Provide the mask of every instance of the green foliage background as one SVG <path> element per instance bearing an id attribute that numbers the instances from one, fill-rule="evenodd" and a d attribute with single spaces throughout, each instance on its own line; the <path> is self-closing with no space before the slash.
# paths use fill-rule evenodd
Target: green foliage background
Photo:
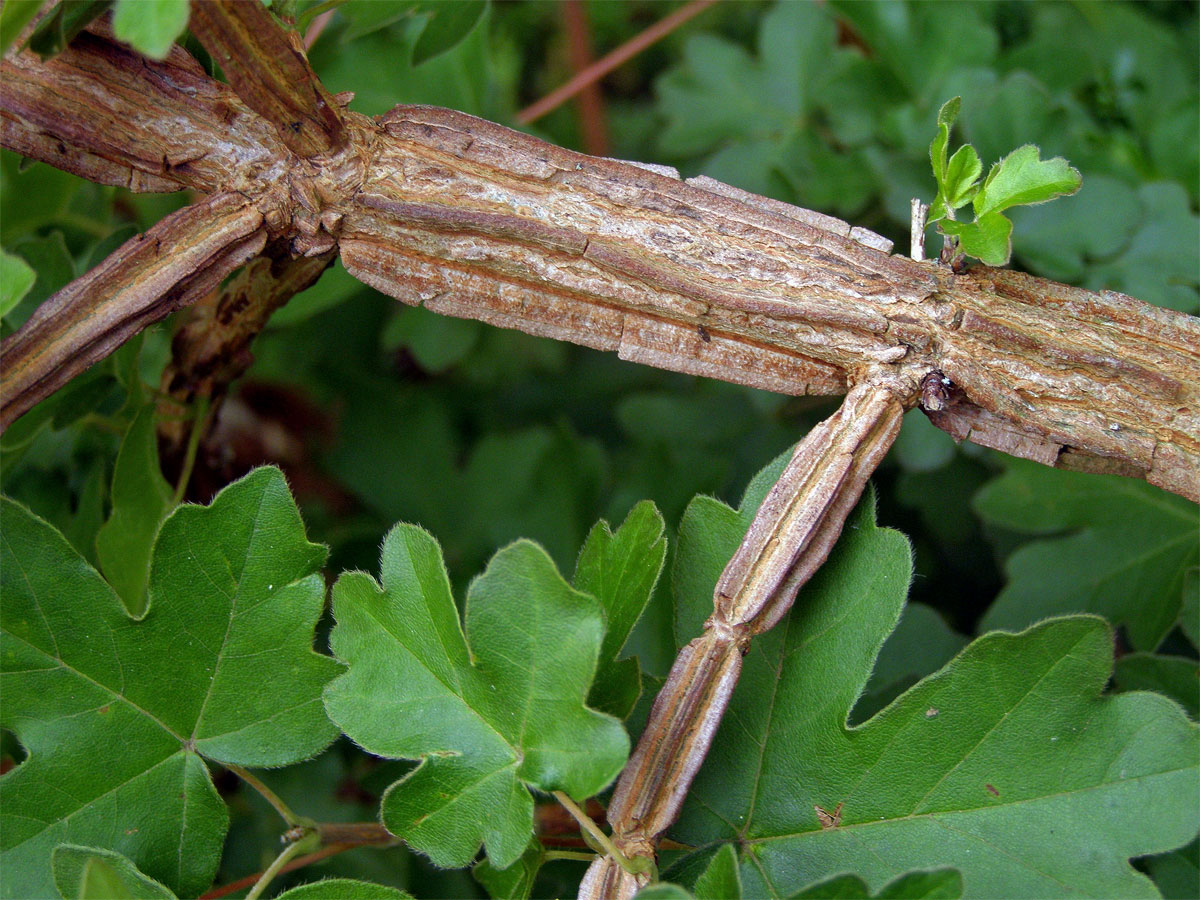
<path id="1" fill-rule="evenodd" d="M 940 103 L 963 96 L 956 138 L 974 143 L 986 165 L 1024 142 L 1069 160 L 1084 176 L 1078 195 L 1014 213 L 1014 265 L 1064 282 L 1114 289 L 1195 315 L 1200 309 L 1200 111 L 1197 7 L 1191 3 L 785 3 L 720 3 L 604 80 L 613 156 L 671 165 L 848 219 L 906 244 L 909 198 L 934 194 L 927 153 Z M 304 515 L 308 539 L 330 546 L 326 572 L 378 571 L 379 544 L 395 522 L 417 522 L 437 539 L 457 598 L 497 549 L 520 537 L 533 539 L 568 573 L 597 518 L 619 524 L 639 500 L 654 500 L 671 536 L 697 493 L 736 501 L 751 476 L 833 408 L 832 401 L 778 396 L 629 365 L 608 355 L 400 306 L 334 269 L 277 315 L 255 346 L 256 362 L 229 408 L 218 451 L 201 456 L 188 497 L 201 502 L 259 462 L 281 463 Z M 1049 615 L 1092 611 L 1119 627 L 1116 688 L 1162 691 L 1195 715 L 1199 704 L 1196 506 L 1135 482 L 1049 471 L 953 442 L 914 414 L 876 480 L 880 523 L 908 534 L 916 555 L 910 604 L 884 648 L 851 720 L 860 722 L 950 658 L 982 626 L 1019 630 Z M 170 488 L 151 470 L 150 404 L 169 349 L 170 322 L 82 376 L 0 438 L 0 488 L 59 529 L 77 552 L 103 572 L 131 611 L 144 601 L 148 578 L 122 561 L 149 559 L 154 530 L 170 503 Z M 570 77 L 559 8 L 548 1 L 518 0 L 491 5 L 461 42 L 415 66 L 425 19 L 381 14 L 383 2 L 343 7 L 311 52 L 313 64 L 331 90 L 355 90 L 354 110 L 377 115 L 397 103 L 441 104 L 511 125 L 516 110 Z M 138 195 L 90 184 L 6 153 L 0 161 L 1 310 L 6 334 L 46 297 L 188 198 Z M 263 775 L 273 789 L 307 815 L 328 821 L 373 819 L 382 793 L 410 764 L 370 758 L 343 739 L 317 758 Z M 423 856 L 396 849 L 351 851 L 279 885 L 334 875 L 368 879 L 427 896 L 487 896 L 467 870 L 437 870 Z M 260 798 L 217 770 L 216 783 L 233 816 L 218 883 L 261 869 L 278 852 L 278 817 Z M 651 694 L 675 653 L 674 608 L 665 576 L 630 638 Z M 665 15 L 676 3 L 588 3 L 597 50 L 610 49 Z M 1166 896 L 1192 896 L 1199 867 L 1195 844 L 1144 863 Z M 569 104 L 536 124 L 534 134 L 580 149 L 578 114 Z M 581 869 L 558 862 L 540 874 L 537 895 L 571 895 Z M 18 762 L 25 752 L 5 731 L 3 753 Z"/>

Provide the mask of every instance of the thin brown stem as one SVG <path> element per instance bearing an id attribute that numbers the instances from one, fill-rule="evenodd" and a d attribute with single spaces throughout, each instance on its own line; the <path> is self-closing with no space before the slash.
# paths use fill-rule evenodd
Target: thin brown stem
<path id="1" fill-rule="evenodd" d="M 602 92 L 598 80 L 588 84 L 580 90 L 576 99 L 583 136 L 584 149 L 591 155 L 608 156 L 610 144 Z M 586 70 L 594 61 L 586 5 L 580 0 L 562 0 L 562 9 L 567 40 L 568 54 L 572 69 L 576 73 Z"/>
<path id="2" fill-rule="evenodd" d="M 307 28 L 304 31 L 304 44 L 306 51 L 311 49 L 332 20 L 337 10 L 329 9 L 323 12 L 319 12 L 311 21 Z"/>
<path id="3" fill-rule="evenodd" d="M 397 843 L 399 839 L 378 822 L 357 822 L 353 823 L 318 823 L 316 829 L 324 845 L 341 844 L 350 844 L 358 846 L 368 846 L 389 845 Z"/>
<path id="4" fill-rule="evenodd" d="M 584 89 L 626 62 L 714 4 L 718 0 L 692 0 L 586 68 L 563 85 L 517 114 L 516 121 L 522 124 L 529 124 L 549 113 Z"/>

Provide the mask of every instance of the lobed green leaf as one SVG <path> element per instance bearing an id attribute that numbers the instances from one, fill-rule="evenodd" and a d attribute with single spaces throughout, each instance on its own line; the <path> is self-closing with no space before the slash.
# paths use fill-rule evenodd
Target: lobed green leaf
<path id="1" fill-rule="evenodd" d="M 330 645 L 350 669 L 326 689 L 325 702 L 330 715 L 355 742 L 379 756 L 422 760 L 418 767 L 387 790 L 380 809 L 384 825 L 443 867 L 468 865 L 482 842 L 494 867 L 507 868 L 523 854 L 532 832 L 533 804 L 528 789 L 562 790 L 579 800 L 593 795 L 616 777 L 628 753 L 628 739 L 618 720 L 585 707 L 603 636 L 603 617 L 598 601 L 569 587 L 542 548 L 522 540 L 498 552 L 468 590 L 464 635 L 437 542 L 416 526 L 398 525 L 385 538 L 381 560 L 381 585 L 363 573 L 344 574 L 334 587 L 335 626 Z"/>
<path id="2" fill-rule="evenodd" d="M 1022 628 L 1049 616 L 1085 611 L 1105 616 L 1112 624 L 1125 626 L 1135 650 L 1153 651 L 1182 616 L 1188 573 L 1200 563 L 1200 548 L 1195 541 L 1200 514 L 1195 504 L 1134 479 L 1060 471 L 1027 461 L 1008 459 L 1005 473 L 985 486 L 975 497 L 972 505 L 984 520 L 1019 532 L 1043 535 L 1070 530 L 1076 533 L 1027 543 L 1010 556 L 1005 565 L 1008 583 L 982 619 L 982 628 Z"/>
<path id="3" fill-rule="evenodd" d="M 162 475 L 158 457 L 153 404 L 148 402 L 135 416 L 127 430 L 116 459 L 111 490 L 112 513 L 96 535 L 96 550 L 101 569 L 132 617 L 139 618 L 145 613 L 152 546 L 160 525 L 173 504 L 173 491 Z"/>
<path id="4" fill-rule="evenodd" d="M 51 855 L 54 883 L 59 895 L 66 900 L 152 900 L 176 900 L 176 895 L 167 887 L 142 873 L 128 858 L 117 852 L 100 848 L 62 844 L 55 848 Z"/>
<path id="5" fill-rule="evenodd" d="M 1186 846 L 1168 853 L 1152 856 L 1144 860 L 1146 867 L 1163 897 L 1172 900 L 1192 900 L 1196 893 L 1196 885 L 1200 883 L 1200 839 L 1196 839 Z"/>
<path id="6" fill-rule="evenodd" d="M 1142 690 L 1160 693 L 1178 702 L 1194 720 L 1200 717 L 1200 666 L 1195 659 L 1139 652 L 1125 654 L 1116 661 L 1113 677 L 1115 690 L 1124 692 Z"/>
<path id="7" fill-rule="evenodd" d="M 596 676 L 588 703 L 597 709 L 624 719 L 632 709 L 641 692 L 640 671 L 636 660 L 618 658 L 630 633 L 646 608 L 664 565 L 666 553 L 665 523 L 653 502 L 643 501 L 635 506 L 615 534 L 604 519 L 595 525 L 585 541 L 577 562 L 573 583 L 575 588 L 590 594 L 600 601 L 607 623 Z"/>
<path id="8" fill-rule="evenodd" d="M 340 666 L 311 650 L 314 626 L 323 606 L 322 547 L 308 543 L 296 508 L 279 470 L 262 467 L 221 491 L 209 507 L 181 506 L 163 523 L 152 555 L 148 611 L 141 621 L 130 620 L 115 593 L 52 526 L 9 499 L 0 497 L 0 661 L 0 724 L 14 731 L 30 755 L 0 783 L 0 896 L 46 896 L 52 892 L 50 852 L 61 843 L 95 846 L 125 854 L 137 867 L 182 895 L 197 894 L 212 882 L 227 824 L 227 810 L 215 790 L 202 757 L 242 765 L 282 766 L 314 755 L 337 735 L 321 708 L 320 690 Z"/>
<path id="9" fill-rule="evenodd" d="M 1037 146 L 1028 144 L 1014 150 L 998 163 L 994 164 L 973 202 L 976 218 L 981 221 L 991 214 L 998 213 L 1013 206 L 1043 203 L 1060 196 L 1072 194 L 1079 190 L 1083 177 L 1060 156 L 1043 161 Z"/>
<path id="10" fill-rule="evenodd" d="M 0 316 L 7 315 L 31 289 L 36 279 L 36 272 L 19 256 L 0 250 Z M 5 11 L 9 8 L 6 4 Z"/>
<path id="11" fill-rule="evenodd" d="M 971 201 L 979 189 L 977 183 L 982 170 L 981 162 L 974 148 L 970 144 L 960 147 L 951 157 L 947 168 L 944 186 L 945 205 L 951 210 L 958 209 Z"/>
<path id="12" fill-rule="evenodd" d="M 1018 635 L 996 633 L 977 640 L 938 673 L 926 678 L 860 727 L 846 728 L 847 715 L 862 690 L 883 640 L 896 623 L 911 572 L 907 544 L 898 534 L 875 526 L 868 500 L 852 516 L 829 561 L 802 592 L 791 614 L 775 631 L 757 638 L 707 760 L 693 786 L 672 837 L 697 847 L 725 841 L 741 848 L 741 878 L 749 896 L 788 896 L 813 878 L 854 870 L 873 888 L 911 870 L 951 866 L 962 872 L 966 896 L 1154 896 L 1152 883 L 1129 865 L 1128 857 L 1167 850 L 1190 839 L 1200 822 L 1193 799 L 1200 788 L 1200 732 L 1170 700 L 1147 693 L 1100 697 L 1112 665 L 1112 634 L 1102 620 L 1090 616 L 1050 621 Z M 732 510 L 703 505 L 683 525 L 708 536 L 706 564 L 696 536 L 679 535 L 713 580 L 741 537 L 736 532 L 719 539 Z M 693 582 L 682 601 L 699 607 L 712 591 Z M 1064 830 L 1089 833 L 1087 844 L 1058 840 Z M 698 530 L 699 518 L 711 519 L 708 529 Z M 1140 814 L 1154 808 L 1153 822 Z"/>
<path id="13" fill-rule="evenodd" d="M 1012 222 L 1002 214 L 997 212 L 990 212 L 972 222 L 941 221 L 938 226 L 944 233 L 958 238 L 963 252 L 992 266 L 1006 265 L 1011 257 Z"/>
<path id="14" fill-rule="evenodd" d="M 532 895 L 535 879 L 545 857 L 545 852 L 540 840 L 534 835 L 522 855 L 514 864 L 502 869 L 494 866 L 490 860 L 485 858 L 473 867 L 472 874 L 485 888 L 490 896 L 496 900 L 528 900 Z"/>
<path id="15" fill-rule="evenodd" d="M 948 185 L 949 179 L 948 150 L 950 131 L 961 107 L 961 97 L 954 97 L 944 103 L 937 116 L 937 133 L 930 145 L 929 155 L 937 187 L 937 192 L 929 212 L 929 222 L 935 222 L 945 217 L 950 208 L 947 198 L 951 193 Z"/>
<path id="16" fill-rule="evenodd" d="M 4 54 L 27 24 L 33 19 L 44 5 L 43 0 L 6 0 L 0 12 L 0 55 Z"/>
<path id="17" fill-rule="evenodd" d="M 736 852 L 731 844 L 723 844 L 697 879 L 692 892 L 698 900 L 741 900 L 743 893 Z"/>
<path id="18" fill-rule="evenodd" d="M 848 874 L 836 876 L 811 885 L 792 895 L 791 900 L 882 900 L 954 900 L 963 896 L 963 881 L 961 873 L 954 869 L 935 869 L 937 870 L 912 872 L 901 876 L 885 885 L 876 893 L 871 893 L 866 882 L 857 876 Z"/>
<path id="19" fill-rule="evenodd" d="M 350 878 L 328 878 L 322 880 L 297 886 L 276 895 L 276 900 L 411 900 L 412 894 L 390 886 Z"/>

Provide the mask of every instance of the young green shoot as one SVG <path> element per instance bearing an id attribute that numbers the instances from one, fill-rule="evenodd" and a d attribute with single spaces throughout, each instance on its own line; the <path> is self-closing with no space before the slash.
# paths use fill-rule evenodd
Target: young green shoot
<path id="1" fill-rule="evenodd" d="M 945 103 L 939 112 L 937 121 L 938 133 L 930 145 L 930 158 L 938 189 L 928 215 L 928 223 L 937 223 L 938 231 L 946 237 L 943 258 L 957 264 L 966 256 L 972 256 L 991 266 L 1002 266 L 1010 261 L 1012 250 L 1012 222 L 1002 213 L 1011 207 L 1043 203 L 1079 191 L 1082 179 L 1080 173 L 1060 157 L 1041 161 L 1039 148 L 1032 144 L 1024 144 L 993 165 L 981 182 L 982 164 L 974 147 L 967 143 L 948 156 L 950 131 L 961 107 L 961 97 L 955 97 Z M 972 221 L 959 221 L 955 212 L 970 203 L 974 216 Z"/>

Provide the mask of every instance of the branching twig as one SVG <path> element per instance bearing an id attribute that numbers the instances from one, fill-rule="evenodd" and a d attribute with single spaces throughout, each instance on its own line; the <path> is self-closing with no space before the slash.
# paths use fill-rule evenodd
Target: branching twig
<path id="1" fill-rule="evenodd" d="M 705 634 L 682 650 L 609 808 L 615 847 L 625 857 L 652 857 L 656 838 L 675 816 L 736 681 L 745 642 L 783 616 L 798 588 L 823 561 L 864 484 L 893 439 L 903 407 L 922 402 L 934 423 L 955 436 L 1051 465 L 1128 473 L 1194 499 L 1200 495 L 1200 320 L 1111 292 L 1095 293 L 1012 272 L 982 269 L 959 275 L 941 266 L 890 255 L 891 243 L 862 229 L 702 178 L 681 181 L 670 172 L 576 154 L 461 113 L 403 106 L 373 120 L 341 109 L 313 76 L 299 47 L 255 1 L 211 0 L 194 6 L 193 28 L 224 67 L 237 93 L 207 78 L 180 50 L 163 63 L 146 62 L 107 38 L 102 24 L 49 64 L 24 53 L 3 63 L 0 104 L 4 146 L 95 180 L 142 190 L 197 189 L 212 196 L 170 217 L 51 298 L 3 346 L 3 425 L 165 312 L 195 300 L 270 241 L 293 258 L 340 254 L 350 274 L 407 303 L 617 352 L 624 359 L 793 394 L 848 393 L 841 410 L 802 441 L 719 583 Z M 529 121 L 711 2 L 695 0 L 524 114 Z M 594 864 L 582 888 L 589 896 L 630 896 L 640 880 L 606 859 Z"/>
<path id="2" fill-rule="evenodd" d="M 107 133 L 128 134 L 128 117 L 151 135 L 157 160 L 189 159 L 168 174 L 201 187 L 223 178 L 260 214 L 273 238 L 287 239 L 292 253 L 311 255 L 337 248 L 352 275 L 409 303 L 618 352 L 626 359 L 792 394 L 844 392 L 852 371 L 877 363 L 940 374 L 949 381 L 934 423 L 955 436 L 1048 464 L 1134 475 L 1191 498 L 1200 495 L 1200 321 L 1111 292 L 1094 293 L 1011 272 L 981 269 L 958 277 L 941 267 L 886 254 L 886 241 L 834 219 L 762 198 L 704 178 L 684 182 L 628 164 L 582 156 L 459 113 L 403 106 L 373 122 L 346 111 L 347 146 L 337 156 L 316 162 L 292 157 L 271 126 L 245 109 L 227 88 L 205 86 L 177 59 L 161 73 L 145 62 L 137 75 L 116 46 L 93 37 L 42 67 L 26 57 L 5 62 L 0 97 L 5 143 L 42 160 L 113 179 L 122 171 L 144 188 L 152 174 L 148 155 L 125 158 L 107 148 Z M 78 332 L 40 334 L 63 360 L 79 356 Z M 95 78 L 93 113 L 77 88 L 55 92 L 58 71 L 69 72 L 68 84 Z M 6 422 L 31 402 L 8 387 L 4 401 Z M 197 151 L 195 133 L 231 150 L 231 156 Z M 142 78 L 150 111 L 129 100 Z M 175 147 L 180 116 L 198 120 Z M 164 88 L 174 77 L 191 79 L 187 92 Z M 121 159 L 124 169 L 91 165 L 99 157 Z M 153 104 L 162 100 L 165 122 L 152 117 Z M 30 337 L 18 332 L 5 351 Z"/>
<path id="3" fill-rule="evenodd" d="M 226 275 L 262 250 L 266 240 L 262 215 L 239 195 L 220 194 L 166 217 L 146 233 L 130 239 L 90 273 L 74 281 L 44 302 L 18 331 L 2 343 L 3 404 L 0 423 L 4 427 L 39 401 L 104 357 L 141 330 L 213 289 Z"/>

